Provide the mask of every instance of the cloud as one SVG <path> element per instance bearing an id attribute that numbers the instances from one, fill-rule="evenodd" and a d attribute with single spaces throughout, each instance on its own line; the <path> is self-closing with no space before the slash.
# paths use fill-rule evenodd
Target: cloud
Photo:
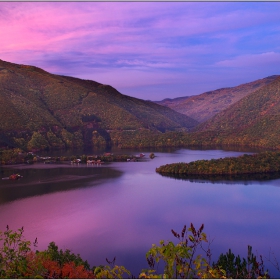
<path id="1" fill-rule="evenodd" d="M 220 61 L 216 63 L 216 66 L 227 67 L 249 68 L 254 67 L 267 67 L 276 66 L 278 67 L 280 63 L 280 53 L 272 52 L 265 52 L 267 53 L 255 54 L 251 54 L 241 55 L 231 59 Z"/>
<path id="2" fill-rule="evenodd" d="M 0 58 L 8 61 L 38 66 L 54 73 L 79 77 L 85 77 L 109 84 L 113 82 L 122 89 L 126 89 L 141 86 L 148 94 L 149 86 L 157 86 L 164 88 L 167 80 L 176 82 L 176 89 L 181 85 L 181 92 L 175 93 L 169 88 L 170 95 L 184 96 L 187 80 L 194 88 L 194 81 L 199 81 L 196 92 L 201 88 L 201 77 L 205 78 L 204 84 L 212 85 L 215 73 L 220 83 L 229 81 L 219 69 L 243 67 L 253 67 L 251 78 L 259 77 L 265 73 L 277 70 L 275 65 L 279 62 L 279 35 L 280 24 L 278 12 L 280 3 L 243 3 L 223 2 L 219 3 L 195 2 L 57 2 L 0 2 L 0 37 L 5 39 L 0 46 Z M 255 70 L 258 65 L 265 66 L 264 69 Z M 232 76 L 240 76 L 239 73 L 230 72 Z"/>
<path id="3" fill-rule="evenodd" d="M 133 60 L 127 60 L 123 59 L 125 60 L 118 60 L 116 63 L 116 65 L 121 65 L 119 66 L 123 68 L 135 67 L 139 69 L 159 68 L 168 68 L 175 67 L 175 64 L 172 64 L 164 62 L 152 62 L 135 59 Z"/>

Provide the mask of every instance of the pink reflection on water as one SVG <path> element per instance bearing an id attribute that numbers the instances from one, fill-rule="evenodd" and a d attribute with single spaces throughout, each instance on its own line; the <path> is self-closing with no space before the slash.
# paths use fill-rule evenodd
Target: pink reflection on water
<path id="1" fill-rule="evenodd" d="M 145 253 L 153 243 L 159 244 L 160 239 L 175 241 L 170 229 L 180 232 L 185 223 L 188 227 L 192 221 L 196 228 L 204 222 L 206 234 L 214 241 L 212 247 L 216 258 L 220 253 L 224 253 L 231 247 L 236 254 L 246 255 L 247 245 L 251 245 L 261 253 L 266 254 L 271 245 L 279 252 L 279 239 L 280 229 L 277 223 L 280 206 L 278 202 L 280 194 L 279 189 L 267 183 L 235 184 L 217 184 L 177 180 L 160 176 L 154 172 L 155 167 L 159 164 L 160 158 L 156 161 L 137 163 L 111 164 L 115 168 L 128 171 L 118 178 L 110 178 L 97 184 L 95 177 L 91 181 L 92 187 L 82 188 L 27 198 L 0 205 L 1 218 L 0 224 L 2 231 L 7 224 L 14 229 L 24 226 L 26 239 L 32 240 L 38 237 L 39 249 L 45 249 L 50 241 L 55 241 L 58 246 L 63 249 L 69 248 L 89 260 L 92 265 L 105 264 L 105 257 L 110 259 L 117 255 L 118 264 L 125 265 L 130 262 L 126 261 L 127 256 L 136 262 L 140 259 L 145 261 Z"/>

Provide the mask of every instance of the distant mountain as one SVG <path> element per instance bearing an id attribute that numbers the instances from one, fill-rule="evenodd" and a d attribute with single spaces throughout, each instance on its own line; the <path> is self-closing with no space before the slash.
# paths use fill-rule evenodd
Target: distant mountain
<path id="1" fill-rule="evenodd" d="M 166 106 L 176 111 L 189 116 L 199 122 L 203 122 L 209 119 L 221 111 L 229 107 L 244 97 L 268 84 L 269 84 L 280 76 L 275 75 L 266 78 L 257 80 L 249 83 L 239 85 L 235 87 L 223 88 L 212 91 L 206 92 L 195 96 L 191 96 L 181 97 L 173 99 L 165 99 L 161 101 L 157 101 L 156 103 L 161 105 Z"/>
<path id="2" fill-rule="evenodd" d="M 210 142 L 218 144 L 228 144 L 267 147 L 280 149 L 280 77 L 278 76 L 275 80 L 251 93 L 226 109 L 217 114 L 209 120 L 197 126 L 195 129 L 194 137 L 197 139 L 206 139 Z"/>
<path id="3" fill-rule="evenodd" d="M 169 131 L 188 131 L 197 125 L 197 121 L 187 116 L 174 111 L 169 108 L 147 101 L 123 95 L 111 86 L 88 80 L 51 74 L 37 67 L 11 63 L 0 60 L 0 146 L 11 146 L 25 148 L 31 150 L 41 149 L 85 146 L 99 146 L 119 144 L 119 140 L 115 138 L 116 132 L 119 138 L 123 132 L 136 131 L 140 133 L 161 133 Z"/>

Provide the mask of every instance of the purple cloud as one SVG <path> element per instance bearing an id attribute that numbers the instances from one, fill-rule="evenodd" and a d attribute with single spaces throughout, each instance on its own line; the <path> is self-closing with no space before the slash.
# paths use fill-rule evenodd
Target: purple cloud
<path id="1" fill-rule="evenodd" d="M 279 57 L 279 38 L 280 20 L 278 14 L 280 3 L 234 2 L 209 3 L 204 2 L 85 2 L 0 2 L 0 36 L 5 39 L 0 46 L 0 59 L 18 63 L 35 65 L 53 73 L 89 79 L 114 86 L 122 93 L 140 98 L 156 100 L 200 93 L 221 87 L 238 85 L 238 84 L 278 73 Z M 261 65 L 260 69 L 256 70 L 256 65 Z"/>
<path id="2" fill-rule="evenodd" d="M 274 65 L 278 67 L 280 63 L 280 53 L 270 52 L 266 52 L 268 53 L 240 55 L 234 58 L 228 60 L 224 60 L 216 63 L 217 66 L 228 67 L 244 67 L 248 68 L 255 67 L 265 67 L 269 64 L 270 68 L 273 64 Z"/>

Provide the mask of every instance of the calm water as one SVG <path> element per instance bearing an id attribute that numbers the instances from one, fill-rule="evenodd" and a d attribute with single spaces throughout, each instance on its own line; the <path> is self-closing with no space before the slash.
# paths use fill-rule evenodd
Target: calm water
<path id="1" fill-rule="evenodd" d="M 213 181 L 199 180 L 184 180 L 160 176 L 154 169 L 163 164 L 201 159 L 221 158 L 227 156 L 238 156 L 244 152 L 217 150 L 193 150 L 183 149 L 171 152 L 156 152 L 156 157 L 152 161 L 147 150 L 145 162 L 108 163 L 98 167 L 89 167 L 85 165 L 73 166 L 69 164 L 51 165 L 43 164 L 2 168 L 1 177 L 7 176 L 16 171 L 25 177 L 16 182 L 0 180 L 0 230 L 4 231 L 7 224 L 14 230 L 24 225 L 26 239 L 31 240 L 38 238 L 39 250 L 44 250 L 51 241 L 55 241 L 59 248 L 71 250 L 89 261 L 91 265 L 106 264 L 105 258 L 112 259 L 116 256 L 116 264 L 126 266 L 136 277 L 142 268 L 148 268 L 145 258 L 145 254 L 153 243 L 159 244 L 160 239 L 174 240 L 171 230 L 180 231 L 186 223 L 188 227 L 191 222 L 198 228 L 203 222 L 208 239 L 213 240 L 211 247 L 213 255 L 212 260 L 216 260 L 220 253 L 225 253 L 230 247 L 235 254 L 246 256 L 247 245 L 253 245 L 253 253 L 263 255 L 266 266 L 272 270 L 274 278 L 280 276 L 271 266 L 265 257 L 269 257 L 270 247 L 274 252 L 280 262 L 280 226 L 279 222 L 280 204 L 280 179 L 264 180 Z M 136 154 L 140 152 L 127 151 L 128 154 Z"/>

